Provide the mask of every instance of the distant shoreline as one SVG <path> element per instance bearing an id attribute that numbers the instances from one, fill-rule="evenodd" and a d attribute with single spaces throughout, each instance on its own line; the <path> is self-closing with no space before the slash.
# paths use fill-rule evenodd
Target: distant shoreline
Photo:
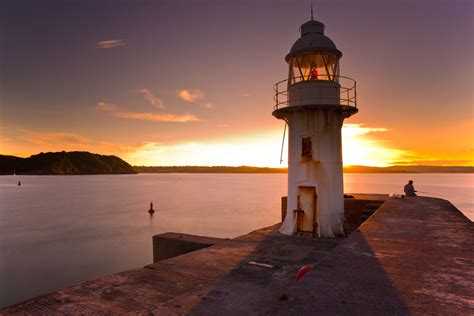
<path id="1" fill-rule="evenodd" d="M 287 168 L 280 168 L 245 166 L 133 166 L 118 157 L 109 155 L 103 155 L 86 152 L 56 152 L 40 153 L 27 158 L 3 155 L 0 154 L 0 175 L 97 175 L 151 173 L 197 173 L 250 174 L 263 174 L 288 173 Z M 474 173 L 474 166 L 434 166 L 412 165 L 395 165 L 388 167 L 350 166 L 344 166 L 344 173 L 367 173 L 388 174 L 397 173 L 401 174 L 406 173 L 444 173 L 448 174 L 459 173 Z"/>
<path id="2" fill-rule="evenodd" d="M 202 166 L 133 166 L 136 172 L 141 173 L 230 173 L 256 173 L 260 174 L 279 173 L 287 173 L 287 168 L 277 168 L 259 167 L 241 166 L 237 167 L 223 166 L 214 166 L 210 167 Z M 402 166 L 380 167 L 356 166 L 348 166 L 344 168 L 344 173 L 428 173 L 474 173 L 474 167 L 470 166 Z"/>

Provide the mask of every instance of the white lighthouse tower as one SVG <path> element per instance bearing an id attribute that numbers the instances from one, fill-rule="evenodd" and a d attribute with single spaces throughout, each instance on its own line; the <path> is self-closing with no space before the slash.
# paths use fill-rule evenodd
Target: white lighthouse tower
<path id="1" fill-rule="evenodd" d="M 331 238 L 345 234 L 345 228 L 341 130 L 344 119 L 358 112 L 356 105 L 356 86 L 354 80 L 339 75 L 339 61 L 342 55 L 331 39 L 324 35 L 325 25 L 312 19 L 301 26 L 301 37 L 294 43 L 285 59 L 289 66 L 289 78 L 275 84 L 275 109 L 272 114 L 277 118 L 286 121 L 289 130 L 288 143 L 288 195 L 286 216 L 280 229 L 281 233 L 289 235 L 297 233 L 308 234 L 323 238 Z"/>

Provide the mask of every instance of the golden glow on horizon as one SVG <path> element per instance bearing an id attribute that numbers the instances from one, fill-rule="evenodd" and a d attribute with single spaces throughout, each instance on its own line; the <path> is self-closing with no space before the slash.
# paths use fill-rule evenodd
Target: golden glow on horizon
<path id="1" fill-rule="evenodd" d="M 245 137 L 212 141 L 197 142 L 168 145 L 149 142 L 145 144 L 123 157 L 133 165 L 188 165 L 211 166 L 239 166 L 243 165 L 269 167 L 287 167 L 287 140 L 285 140 L 283 163 L 279 164 L 281 147 L 281 131 L 276 130 L 271 133 L 257 135 L 250 137 Z M 385 128 L 373 128 L 358 124 L 346 124 L 343 128 L 343 156 L 344 165 L 350 165 L 387 166 L 411 156 L 409 152 L 400 149 L 390 148 L 385 142 L 373 139 L 367 134 L 385 132 Z"/>
<path id="2" fill-rule="evenodd" d="M 245 139 L 236 139 L 207 142 L 193 142 L 169 145 L 154 143 L 144 143 L 141 147 L 125 156 L 124 159 L 134 165 L 169 165 L 220 166 L 239 166 L 244 165 L 266 167 L 283 167 L 287 165 L 279 165 L 281 139 L 280 141 L 271 135 L 264 135 L 253 140 Z"/>
<path id="3" fill-rule="evenodd" d="M 386 132 L 387 128 L 377 128 L 367 127 L 361 124 L 344 124 L 342 131 L 343 151 L 343 162 L 345 166 L 354 165 L 361 165 L 383 167 L 394 164 L 398 161 L 405 160 L 413 155 L 409 152 L 401 149 L 392 148 L 385 141 L 377 140 L 369 135 L 367 134 Z"/>
<path id="4" fill-rule="evenodd" d="M 19 130 L 16 139 L 0 137 L 0 146 L 2 154 L 24 157 L 41 152 L 56 151 L 88 151 L 101 154 L 117 155 L 133 165 L 159 166 L 188 165 L 215 166 L 239 166 L 244 165 L 266 167 L 287 167 L 287 139 L 285 145 L 282 164 L 280 164 L 281 140 L 283 128 L 261 133 L 248 133 L 244 136 L 229 136 L 216 139 L 203 139 L 202 141 L 169 143 L 146 142 L 123 144 L 98 140 L 78 134 L 63 131 L 38 133 L 27 130 Z M 474 153 L 471 151 L 461 155 L 455 152 L 440 153 L 436 155 L 426 152 L 400 149 L 392 146 L 391 142 L 382 139 L 389 131 L 385 128 L 367 126 L 363 124 L 345 124 L 342 130 L 343 156 L 344 165 L 387 166 L 394 164 L 431 165 L 451 166 L 456 165 L 474 166 Z M 104 104 L 105 110 L 113 106 Z"/>

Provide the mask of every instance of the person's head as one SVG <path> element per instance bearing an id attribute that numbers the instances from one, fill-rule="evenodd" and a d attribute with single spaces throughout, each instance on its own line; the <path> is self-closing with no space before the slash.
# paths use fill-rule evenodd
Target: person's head
<path id="1" fill-rule="evenodd" d="M 413 184 L 413 180 L 409 180 L 409 184 Z"/>

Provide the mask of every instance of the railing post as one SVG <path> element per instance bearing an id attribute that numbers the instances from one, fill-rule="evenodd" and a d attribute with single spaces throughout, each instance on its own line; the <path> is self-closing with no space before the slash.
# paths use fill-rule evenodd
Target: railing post
<path id="1" fill-rule="evenodd" d="M 278 83 L 276 86 L 276 102 L 275 106 L 277 110 L 278 109 L 279 99 L 278 93 L 279 95 L 278 88 Z"/>
<path id="2" fill-rule="evenodd" d="M 354 81 L 354 106 L 357 107 L 357 92 L 356 85 L 356 81 Z"/>

